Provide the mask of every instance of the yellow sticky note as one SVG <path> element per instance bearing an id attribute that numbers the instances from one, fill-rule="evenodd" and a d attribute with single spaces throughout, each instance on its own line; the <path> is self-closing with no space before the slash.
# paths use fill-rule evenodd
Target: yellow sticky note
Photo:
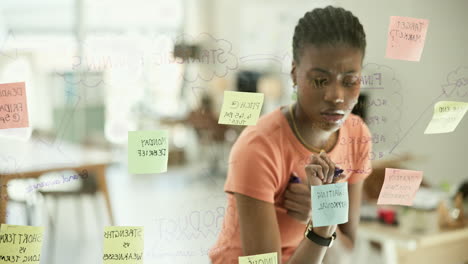
<path id="1" fill-rule="evenodd" d="M 168 130 L 158 130 L 154 131 L 128 131 L 128 154 L 129 172 L 133 174 L 140 174 L 161 173 L 167 171 L 168 157 L 169 153 L 168 148 Z"/>
<path id="2" fill-rule="evenodd" d="M 467 111 L 468 109 L 468 103 L 464 102 L 446 101 L 440 101 L 435 104 L 434 109 L 434 114 L 432 119 L 425 131 L 424 134 L 429 134 L 446 133 L 453 132 Z"/>
<path id="3" fill-rule="evenodd" d="M 143 227 L 127 227 L 107 226 L 104 231 L 104 245 L 103 264 L 143 264 L 144 235 L 143 232 Z"/>
<path id="4" fill-rule="evenodd" d="M 224 98 L 222 107 L 218 123 L 220 124 L 233 125 L 255 125 L 260 115 L 264 99 L 264 95 L 260 93 L 236 92 L 232 91 L 224 91 Z"/>
<path id="5" fill-rule="evenodd" d="M 29 263 L 33 264 L 35 263 L 39 264 L 42 245 L 43 227 L 25 226 L 10 225 L 2 224 L 0 228 L 0 264 L 19 263 Z"/>
<path id="6" fill-rule="evenodd" d="M 239 257 L 239 264 L 261 264 L 259 263 L 268 264 L 277 264 L 277 252 L 272 252 L 274 253 L 269 253 L 256 255 Z"/>

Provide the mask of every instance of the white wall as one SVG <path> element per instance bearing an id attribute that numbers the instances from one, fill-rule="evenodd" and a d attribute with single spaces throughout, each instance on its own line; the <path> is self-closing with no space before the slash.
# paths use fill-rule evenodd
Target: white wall
<path id="1" fill-rule="evenodd" d="M 423 133 L 432 116 L 434 102 L 442 93 L 442 85 L 447 83 L 447 76 L 461 66 L 468 67 L 468 55 L 467 51 L 468 33 L 466 29 L 468 25 L 468 17 L 465 12 L 468 8 L 468 2 L 463 0 L 445 1 L 425 1 L 421 0 L 407 1 L 400 0 L 392 1 L 375 1 L 362 0 L 358 1 L 341 1 L 344 7 L 350 10 L 359 17 L 365 28 L 367 35 L 368 45 L 366 61 L 387 65 L 395 70 L 395 74 L 400 81 L 402 86 L 401 93 L 403 97 L 402 114 L 400 122 L 402 140 L 393 152 L 398 153 L 410 152 L 428 158 L 424 161 L 412 163 L 410 169 L 424 171 L 425 179 L 433 183 L 438 183 L 445 180 L 454 184 L 468 178 L 468 173 L 464 172 L 467 155 L 468 139 L 466 138 L 468 130 L 468 120 L 466 116 L 453 133 L 434 135 L 424 135 Z M 389 16 L 404 16 L 429 19 L 429 24 L 425 47 L 420 62 L 412 62 L 388 59 L 384 58 L 386 45 Z M 439 100 L 463 101 L 468 102 L 468 96 L 462 97 L 456 96 L 448 97 L 444 95 Z M 468 78 L 468 68 L 460 77 Z"/>
<path id="2" fill-rule="evenodd" d="M 393 71 L 394 77 L 399 85 L 389 86 L 380 95 L 376 92 L 371 93 L 372 98 L 384 97 L 393 100 L 393 106 L 386 109 L 374 110 L 391 116 L 396 119 L 381 128 L 371 126 L 371 130 L 379 130 L 393 140 L 381 146 L 381 150 L 386 151 L 386 157 L 396 157 L 408 151 L 421 159 L 408 164 L 408 169 L 422 170 L 427 181 L 434 184 L 438 184 L 445 180 L 455 184 L 468 178 L 468 173 L 464 172 L 468 143 L 466 136 L 468 131 L 468 117 L 464 118 L 454 133 L 434 135 L 424 135 L 423 133 L 432 116 L 434 102 L 442 100 L 468 101 L 468 95 L 464 97 L 456 96 L 451 97 L 443 96 L 436 100 L 442 92 L 442 85 L 447 82 L 447 76 L 461 66 L 467 67 L 466 71 L 458 73 L 458 78 L 463 77 L 468 78 L 468 55 L 467 51 L 468 35 L 468 17 L 466 13 L 468 2 L 463 0 L 445 1 L 405 0 L 385 1 L 359 0 L 347 1 L 308 1 L 304 0 L 286 1 L 275 0 L 241 1 L 218 0 L 213 2 L 213 23 L 209 30 L 217 38 L 224 38 L 232 44 L 234 53 L 238 54 L 239 68 L 265 69 L 278 72 L 284 79 L 288 79 L 292 34 L 296 21 L 307 11 L 316 7 L 334 3 L 351 11 L 359 18 L 365 29 L 368 43 L 365 63 L 375 63 L 385 67 L 389 73 Z M 386 59 L 385 54 L 389 16 L 404 16 L 429 19 L 429 26 L 424 51 L 420 62 L 414 62 Z M 402 101 L 392 98 L 395 91 L 401 95 Z M 286 81 L 287 95 L 290 89 Z M 466 91 L 468 87 L 460 87 Z M 226 77 L 232 78 L 233 73 Z M 393 148 L 392 154 L 387 153 Z M 246 61 L 247 56 L 252 59 Z M 284 102 L 289 102 L 287 97 Z M 401 111 L 400 117 L 397 110 Z"/>

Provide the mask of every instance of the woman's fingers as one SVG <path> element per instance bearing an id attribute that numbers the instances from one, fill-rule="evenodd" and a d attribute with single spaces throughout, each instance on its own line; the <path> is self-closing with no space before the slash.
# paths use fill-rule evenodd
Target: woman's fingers
<path id="1" fill-rule="evenodd" d="M 313 155 L 311 159 L 311 161 L 313 164 L 317 164 L 321 166 L 322 173 L 323 177 L 321 178 L 324 183 L 325 183 L 328 177 L 329 170 L 329 166 L 327 162 L 321 157 L 321 154 L 317 155 Z"/>
<path id="2" fill-rule="evenodd" d="M 289 200 L 285 200 L 284 202 L 284 206 L 287 210 L 287 214 L 301 222 L 305 223 L 310 217 L 311 211 L 311 207 L 310 203 L 306 205 L 301 204 L 294 201 Z"/>
<path id="3" fill-rule="evenodd" d="M 302 204 L 303 207 L 308 207 L 310 204 L 311 197 L 306 195 L 297 195 L 290 192 L 286 192 L 285 195 L 285 201 L 292 201 L 299 204 Z"/>
<path id="4" fill-rule="evenodd" d="M 295 211 L 289 211 L 288 209 L 287 213 L 288 215 L 304 224 L 306 224 L 310 218 L 310 216 L 299 213 Z"/>
<path id="5" fill-rule="evenodd" d="M 322 185 L 322 179 L 324 179 L 322 168 L 320 165 L 310 164 L 305 166 L 305 169 L 307 177 L 308 185 L 312 185 L 316 186 L 318 185 Z"/>
<path id="6" fill-rule="evenodd" d="M 294 211 L 307 215 L 310 210 L 311 206 L 310 205 L 309 207 L 310 203 L 304 204 L 302 204 L 296 201 L 287 199 L 284 202 L 284 207 L 289 210 Z"/>
<path id="7" fill-rule="evenodd" d="M 308 220 L 309 216 L 311 213 L 311 202 L 310 185 L 303 183 L 290 183 L 287 188 L 284 195 L 284 207 L 287 211 L 288 215 L 304 223 Z M 314 176 L 319 184 L 321 181 L 319 178 Z"/>
<path id="8" fill-rule="evenodd" d="M 289 191 L 293 193 L 298 194 L 310 195 L 310 186 L 304 183 L 290 183 L 287 188 L 287 191 Z"/>
<path id="9" fill-rule="evenodd" d="M 310 170 L 312 175 L 313 175 L 312 171 L 315 171 L 318 176 L 322 181 L 325 184 L 329 183 L 328 184 L 333 182 L 334 175 L 336 166 L 334 162 L 330 159 L 326 153 L 322 151 L 318 154 L 312 155 L 311 160 L 311 164 L 309 165 L 319 165 L 319 167 L 315 166 L 308 169 Z M 306 171 L 307 173 L 307 169 L 306 167 Z"/>
<path id="10" fill-rule="evenodd" d="M 308 192 L 300 193 L 295 193 L 289 190 L 285 190 L 285 196 L 284 194 L 285 200 L 295 201 L 294 202 L 304 205 L 307 208 L 310 203 L 311 198 L 310 189 Z"/>
<path id="11" fill-rule="evenodd" d="M 324 151 L 321 151 L 319 155 L 319 159 L 320 157 L 327 165 L 327 169 L 328 169 L 325 175 L 328 177 L 322 181 L 325 183 L 332 183 L 335 171 L 335 165 Z"/>
<path id="12" fill-rule="evenodd" d="M 329 184 L 334 183 L 343 179 L 347 177 L 344 175 L 340 175 L 335 178 L 335 170 L 337 167 L 336 165 L 324 151 L 321 151 L 320 154 L 316 154 L 311 156 L 311 160 L 310 164 L 305 167 L 307 176 L 307 180 L 309 181 L 310 185 L 319 185 L 315 178 L 320 178 L 322 182 L 321 184 Z"/>

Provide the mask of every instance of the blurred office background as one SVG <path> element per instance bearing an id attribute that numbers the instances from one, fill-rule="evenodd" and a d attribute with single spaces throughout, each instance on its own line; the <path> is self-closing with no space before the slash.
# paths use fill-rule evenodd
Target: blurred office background
<path id="1" fill-rule="evenodd" d="M 362 243 L 356 252 L 355 261 L 361 263 L 421 263 L 433 255 L 421 255 L 420 251 L 430 252 L 452 263 L 464 263 L 461 245 L 468 240 L 468 231 L 463 226 L 463 205 L 455 198 L 468 178 L 465 167 L 468 124 L 465 117 L 453 133 L 424 136 L 424 130 L 432 116 L 434 103 L 442 100 L 467 102 L 468 98 L 468 32 L 462 28 L 468 24 L 466 1 L 394 1 L 378 2 L 367 0 L 346 1 L 264 0 L 249 1 L 205 0 L 139 0 L 135 1 L 83 0 L 3 0 L 0 4 L 0 83 L 26 81 L 30 128 L 0 130 L 0 175 L 18 175 L 1 189 L 1 199 L 7 200 L 7 209 L 1 208 L 5 223 L 24 225 L 44 225 L 46 229 L 42 263 L 101 263 L 103 226 L 110 225 L 145 226 L 145 263 L 208 263 L 207 251 L 215 241 L 226 212 L 223 185 L 229 163 L 228 159 L 231 146 L 242 131 L 242 127 L 216 124 L 225 90 L 265 93 L 263 114 L 291 102 L 292 84 L 290 76 L 292 33 L 298 20 L 306 11 L 331 4 L 349 9 L 359 18 L 367 34 L 367 51 L 364 64 L 361 101 L 355 112 L 363 116 L 373 134 L 374 149 L 371 157 L 377 169 L 367 182 L 363 212 Z M 127 131 L 167 129 L 170 133 L 168 173 L 133 175 L 127 172 Z M 389 16 L 404 16 L 429 19 L 429 27 L 421 62 L 413 62 L 385 59 Z M 382 183 L 384 167 L 402 168 L 424 171 L 424 189 L 413 208 L 375 207 L 375 200 Z M 79 174 L 69 182 L 37 188 L 38 184 Z M 431 250 L 439 247 L 454 250 L 446 253 Z M 33 192 L 24 191 L 30 186 L 37 186 Z"/>

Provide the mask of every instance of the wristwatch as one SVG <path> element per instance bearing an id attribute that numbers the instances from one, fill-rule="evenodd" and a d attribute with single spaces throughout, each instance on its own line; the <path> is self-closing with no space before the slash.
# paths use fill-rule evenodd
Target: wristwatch
<path id="1" fill-rule="evenodd" d="M 321 246 L 330 247 L 333 245 L 334 240 L 336 240 L 336 232 L 334 232 L 332 236 L 329 238 L 325 238 L 321 236 L 320 236 L 313 232 L 313 228 L 312 223 L 313 222 L 309 221 L 304 236 L 313 242 Z"/>

